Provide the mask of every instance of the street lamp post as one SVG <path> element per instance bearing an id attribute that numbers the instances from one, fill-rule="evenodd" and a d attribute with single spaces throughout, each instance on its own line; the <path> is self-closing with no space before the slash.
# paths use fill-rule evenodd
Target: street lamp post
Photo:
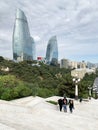
<path id="1" fill-rule="evenodd" d="M 73 82 L 75 82 L 75 99 L 78 100 L 78 82 L 80 82 L 80 79 L 76 77 L 74 79 L 73 77 Z"/>
<path id="2" fill-rule="evenodd" d="M 89 99 L 91 99 L 91 93 L 92 87 L 89 86 L 88 88 L 89 90 Z"/>

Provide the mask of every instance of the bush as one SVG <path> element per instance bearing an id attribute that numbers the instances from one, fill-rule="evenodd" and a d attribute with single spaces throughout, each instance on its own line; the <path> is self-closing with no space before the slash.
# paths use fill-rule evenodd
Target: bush
<path id="1" fill-rule="evenodd" d="M 48 101 L 46 101 L 52 104 L 57 105 L 58 103 L 54 101 L 50 101 L 52 100 Z"/>
<path id="2" fill-rule="evenodd" d="M 55 94 L 54 89 L 41 88 L 39 88 L 38 91 L 38 96 L 46 98 L 51 96 L 55 95 L 54 92 Z"/>
<path id="3" fill-rule="evenodd" d="M 13 98 L 12 94 L 12 90 L 10 89 L 8 89 L 2 93 L 1 98 L 1 99 L 6 100 L 12 100 Z"/>

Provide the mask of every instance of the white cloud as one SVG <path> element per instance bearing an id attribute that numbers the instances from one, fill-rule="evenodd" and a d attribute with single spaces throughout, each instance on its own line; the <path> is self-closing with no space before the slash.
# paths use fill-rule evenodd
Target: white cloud
<path id="1" fill-rule="evenodd" d="M 37 55 L 40 55 L 45 56 L 46 45 L 47 45 L 49 38 L 53 35 L 57 35 L 59 50 L 59 58 L 63 58 L 65 56 L 72 57 L 70 56 L 74 57 L 74 54 L 77 60 L 79 59 L 78 55 L 80 55 L 80 57 L 84 57 L 85 60 L 89 59 L 90 55 L 91 59 L 92 62 L 94 58 L 94 54 L 96 54 L 95 59 L 97 63 L 98 59 L 98 52 L 96 48 L 98 48 L 98 5 L 98 1 L 96 0 L 61 0 L 30 0 L 24 0 L 22 1 L 18 0 L 12 1 L 14 0 L 0 0 L 0 51 L 0 55 L 5 56 L 5 52 L 9 53 L 7 55 L 8 57 L 12 57 L 12 38 L 15 15 L 16 8 L 21 8 L 24 12 L 28 20 L 30 31 L 31 36 L 33 36 L 35 41 L 38 43 L 36 48 L 37 52 Z M 94 48 L 92 49 L 93 44 Z M 44 45 L 44 50 L 43 48 Z"/>
<path id="2" fill-rule="evenodd" d="M 35 42 L 36 42 L 40 41 L 40 37 L 36 35 L 31 36 L 33 37 Z"/>

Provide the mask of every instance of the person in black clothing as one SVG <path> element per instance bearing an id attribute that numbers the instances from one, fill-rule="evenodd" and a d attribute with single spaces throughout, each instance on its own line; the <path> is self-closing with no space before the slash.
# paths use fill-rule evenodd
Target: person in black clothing
<path id="1" fill-rule="evenodd" d="M 69 107 L 71 114 L 73 112 L 74 106 L 73 100 L 70 100 L 69 103 Z"/>
<path id="2" fill-rule="evenodd" d="M 81 97 L 79 101 L 82 102 L 82 98 Z"/>
<path id="3" fill-rule="evenodd" d="M 63 100 L 61 99 L 59 99 L 58 102 L 60 111 L 62 111 Z"/>

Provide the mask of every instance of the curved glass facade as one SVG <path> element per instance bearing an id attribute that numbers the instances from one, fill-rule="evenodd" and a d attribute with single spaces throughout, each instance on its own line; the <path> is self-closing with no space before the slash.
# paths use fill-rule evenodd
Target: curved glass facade
<path id="1" fill-rule="evenodd" d="M 36 60 L 36 49 L 34 39 L 31 37 L 32 50 L 32 60 Z"/>
<path id="2" fill-rule="evenodd" d="M 19 9 L 17 9 L 16 17 L 15 22 L 13 34 L 13 59 L 17 61 L 30 60 L 34 59 L 33 58 L 32 53 L 32 46 L 30 34 L 28 24 L 27 19 L 23 11 Z"/>
<path id="3" fill-rule="evenodd" d="M 53 36 L 49 41 L 47 46 L 46 57 L 46 62 L 47 64 L 56 65 L 58 64 L 58 51 L 57 40 L 56 36 Z"/>

